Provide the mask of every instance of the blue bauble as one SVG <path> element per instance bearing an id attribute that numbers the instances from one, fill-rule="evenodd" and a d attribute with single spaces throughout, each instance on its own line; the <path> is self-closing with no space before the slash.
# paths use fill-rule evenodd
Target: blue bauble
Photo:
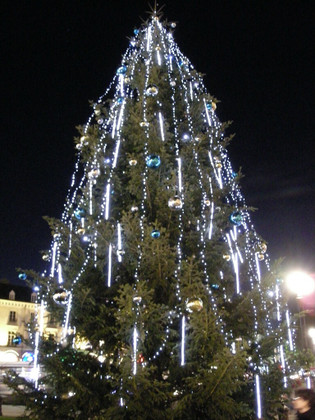
<path id="1" fill-rule="evenodd" d="M 212 103 L 208 103 L 207 102 L 206 107 L 208 110 L 212 110 Z"/>
<path id="2" fill-rule="evenodd" d="M 22 280 L 26 280 L 27 279 L 27 275 L 24 273 L 20 273 L 18 276 L 19 279 Z"/>
<path id="3" fill-rule="evenodd" d="M 237 226 L 239 226 L 241 225 L 243 221 L 243 217 L 241 213 L 237 211 L 235 212 L 234 212 L 230 215 L 230 219 L 231 223 L 232 223 Z"/>
<path id="4" fill-rule="evenodd" d="M 151 237 L 155 239 L 159 238 L 160 237 L 160 233 L 159 231 L 155 229 L 155 231 L 154 229 L 151 233 Z"/>
<path id="5" fill-rule="evenodd" d="M 76 217 L 79 220 L 83 217 L 85 216 L 85 210 L 81 208 L 77 208 L 74 212 L 75 219 Z"/>
<path id="6" fill-rule="evenodd" d="M 160 166 L 161 162 L 161 160 L 159 156 L 157 155 L 152 155 L 154 154 L 147 156 L 146 161 L 146 165 L 150 168 L 156 168 Z"/>
<path id="7" fill-rule="evenodd" d="M 139 34 L 139 30 L 138 29 L 134 29 L 134 31 L 133 31 L 135 35 L 138 35 Z"/>
<path id="8" fill-rule="evenodd" d="M 124 65 L 118 68 L 116 73 L 119 74 L 123 75 L 124 74 L 126 73 L 127 69 L 128 68 Z"/>
<path id="9" fill-rule="evenodd" d="M 12 339 L 12 343 L 16 345 L 17 345 L 21 344 L 22 340 L 20 336 L 16 336 L 16 337 Z"/>
<path id="10" fill-rule="evenodd" d="M 122 97 L 118 97 L 117 102 L 119 104 L 121 104 L 123 102 L 124 98 Z"/>

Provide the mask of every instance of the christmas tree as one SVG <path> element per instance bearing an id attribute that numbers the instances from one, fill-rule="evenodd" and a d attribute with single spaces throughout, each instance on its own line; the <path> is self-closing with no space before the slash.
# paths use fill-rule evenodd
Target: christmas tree
<path id="1" fill-rule="evenodd" d="M 75 140 L 77 162 L 61 219 L 48 219 L 53 237 L 50 251 L 44 254 L 48 267 L 44 273 L 26 272 L 38 289 L 39 309 L 33 339 L 35 349 L 34 382 L 25 381 L 22 393 L 33 419 L 206 419 L 267 418 L 276 412 L 279 395 L 287 382 L 284 346 L 292 344 L 291 329 L 283 331 L 282 320 L 288 321 L 289 313 L 282 304 L 280 285 L 269 265 L 266 244 L 254 229 L 239 183 L 242 175 L 233 169 L 226 149 L 232 137 L 225 134 L 230 123 L 221 123 L 216 114 L 217 101 L 205 88 L 202 76 L 181 52 L 173 38 L 175 23 L 162 22 L 155 11 L 141 29 L 136 29 L 109 88 L 92 106 L 93 110 L 87 124 L 78 128 L 80 134 Z M 45 336 L 42 326 L 44 309 L 48 309 L 62 324 L 62 336 L 57 339 Z"/>

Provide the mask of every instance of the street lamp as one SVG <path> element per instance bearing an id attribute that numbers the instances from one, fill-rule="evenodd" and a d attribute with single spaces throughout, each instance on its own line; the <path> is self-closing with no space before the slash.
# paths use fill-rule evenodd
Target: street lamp
<path id="1" fill-rule="evenodd" d="M 297 299 L 299 312 L 301 312 L 301 300 L 306 297 L 312 294 L 315 290 L 315 282 L 313 278 L 305 272 L 301 271 L 293 271 L 288 273 L 286 277 L 286 283 L 289 290 L 295 294 Z M 300 322 L 301 333 L 302 337 L 301 338 L 304 345 L 307 349 L 308 344 L 306 334 L 306 325 L 305 312 L 299 316 Z"/>
<path id="2" fill-rule="evenodd" d="M 289 273 L 286 277 L 286 282 L 288 287 L 292 292 L 296 294 L 298 299 L 300 299 L 305 296 L 307 296 L 314 292 L 315 288 L 315 284 L 314 280 L 311 276 L 306 273 L 302 271 L 294 271 Z"/>

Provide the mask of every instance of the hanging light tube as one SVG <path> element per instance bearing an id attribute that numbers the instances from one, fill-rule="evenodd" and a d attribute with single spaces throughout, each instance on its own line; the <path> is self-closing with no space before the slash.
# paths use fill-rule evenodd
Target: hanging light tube
<path id="1" fill-rule="evenodd" d="M 290 319 L 289 310 L 287 310 L 286 313 L 286 318 L 288 330 L 288 335 L 289 345 L 290 351 L 293 351 L 293 345 L 292 334 L 290 326 Z M 277 310 L 279 310 L 278 307 L 279 306 L 277 302 Z"/>
<path id="2" fill-rule="evenodd" d="M 185 316 L 182 317 L 181 330 L 181 366 L 184 366 L 185 364 L 185 325 L 186 321 Z"/>
<path id="3" fill-rule="evenodd" d="M 210 219 L 209 235 L 208 238 L 211 239 L 212 239 L 213 228 L 213 224 L 214 208 L 214 203 L 213 200 L 211 204 Z"/>
<path id="4" fill-rule="evenodd" d="M 165 140 L 164 132 L 163 121 L 162 113 L 160 111 L 159 113 L 159 121 L 161 136 L 162 141 L 164 142 Z"/>
<path id="5" fill-rule="evenodd" d="M 108 287 L 111 287 L 112 268 L 112 244 L 109 244 L 108 257 L 108 284 L 107 282 Z"/>
<path id="6" fill-rule="evenodd" d="M 70 293 L 69 300 L 68 302 L 66 315 L 65 324 L 63 330 L 63 338 L 65 338 L 67 336 L 69 325 L 70 312 L 72 303 L 72 293 Z"/>
<path id="7" fill-rule="evenodd" d="M 122 224 L 118 223 L 118 238 L 117 249 L 118 261 L 121 262 L 122 262 L 122 254 L 121 256 L 122 247 L 121 230 L 121 225 Z"/>
<path id="8" fill-rule="evenodd" d="M 116 148 L 114 154 L 114 158 L 112 166 L 112 168 L 115 168 L 117 163 L 119 149 L 121 140 L 118 140 L 116 144 Z"/>
<path id="9" fill-rule="evenodd" d="M 258 374 L 255 375 L 256 391 L 256 396 L 257 412 L 256 414 L 258 419 L 261 419 L 262 417 L 261 397 L 260 386 L 260 379 Z"/>
<path id="10" fill-rule="evenodd" d="M 59 262 L 58 267 L 58 283 L 61 284 L 63 283 L 62 268 L 61 264 Z"/>
<path id="11" fill-rule="evenodd" d="M 177 158 L 178 164 L 178 180 L 179 192 L 183 191 L 182 190 L 182 179 L 181 162 L 181 158 Z"/>
<path id="12" fill-rule="evenodd" d="M 54 277 L 55 267 L 56 258 L 57 242 L 55 241 L 53 246 L 52 255 L 52 259 L 51 272 L 50 276 L 53 277 Z"/>
<path id="13" fill-rule="evenodd" d="M 133 335 L 133 374 L 136 375 L 137 371 L 137 345 L 138 333 L 136 327 L 137 326 L 134 326 Z"/>
<path id="14" fill-rule="evenodd" d="M 106 194 L 105 211 L 105 220 L 108 220 L 109 216 L 109 209 L 110 193 L 110 189 L 111 187 L 109 182 L 106 187 Z"/>

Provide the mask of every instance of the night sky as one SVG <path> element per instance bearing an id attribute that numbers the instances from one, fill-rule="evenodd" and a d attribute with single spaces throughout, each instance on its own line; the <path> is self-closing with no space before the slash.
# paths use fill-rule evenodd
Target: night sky
<path id="1" fill-rule="evenodd" d="M 299 267 L 315 273 L 315 251 L 314 78 L 314 41 L 312 1 L 224 0 L 190 0 L 176 1 L 164 0 L 164 18 L 177 22 L 174 37 L 181 50 L 191 61 L 199 72 L 206 74 L 205 83 L 209 92 L 221 101 L 216 111 L 221 121 L 234 120 L 229 133 L 237 133 L 228 151 L 234 170 L 241 166 L 245 177 L 241 185 L 247 204 L 258 209 L 252 217 L 256 230 L 268 243 L 268 251 L 272 260 L 285 256 L 285 268 Z M 39 251 L 49 248 L 51 239 L 48 227 L 42 216 L 60 217 L 74 167 L 75 153 L 73 138 L 77 133 L 75 127 L 86 122 L 91 112 L 88 101 L 95 100 L 104 93 L 119 65 L 135 27 L 139 27 L 150 8 L 147 1 L 96 0 L 87 2 L 75 1 L 13 1 L 2 0 L 0 4 L 2 53 L 1 62 L 1 172 L 0 278 L 17 279 L 15 267 L 32 268 L 39 271 L 44 267 Z"/>

